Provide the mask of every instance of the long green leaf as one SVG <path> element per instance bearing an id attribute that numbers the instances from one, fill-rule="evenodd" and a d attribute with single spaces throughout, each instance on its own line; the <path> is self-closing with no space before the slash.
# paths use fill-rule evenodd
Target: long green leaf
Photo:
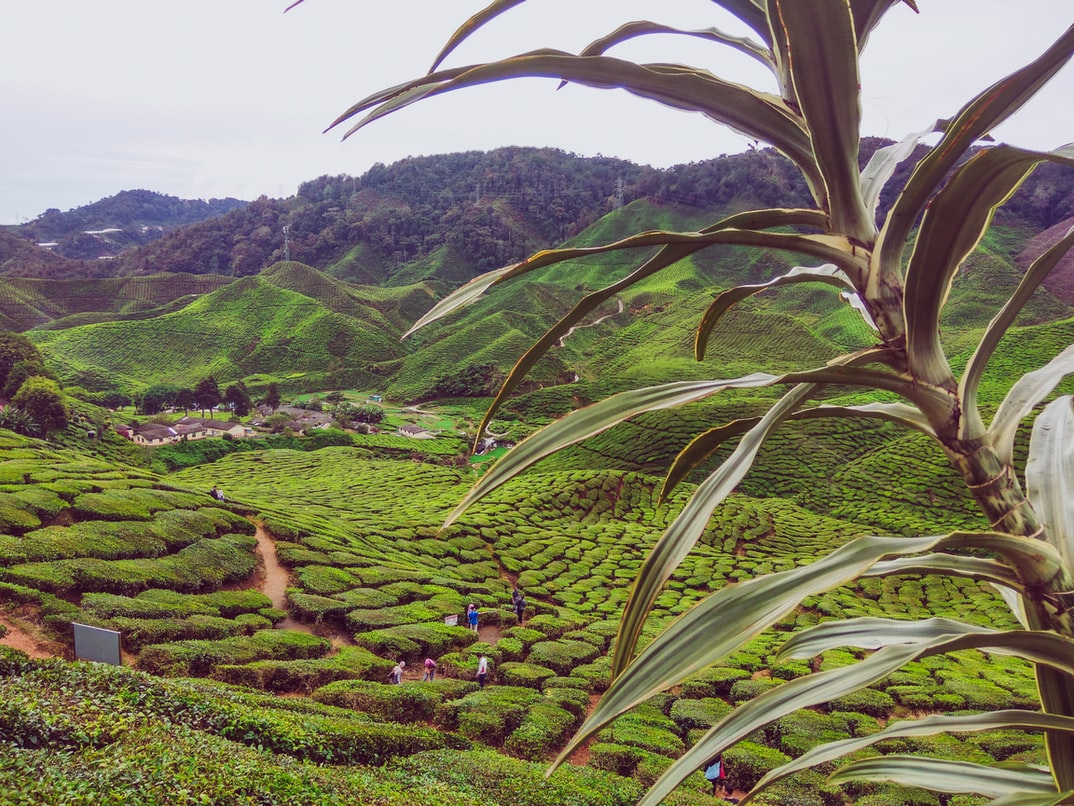
<path id="1" fill-rule="evenodd" d="M 949 404 L 949 398 L 943 391 L 912 383 L 909 379 L 890 372 L 850 366 L 832 366 L 777 376 L 758 372 L 741 378 L 677 382 L 623 392 L 571 413 L 528 437 L 504 456 L 481 478 L 449 516 L 444 525 L 450 525 L 472 504 L 543 458 L 566 447 L 594 436 L 640 413 L 668 409 L 694 402 L 732 388 L 762 388 L 778 384 L 833 384 L 856 385 L 893 391 L 911 399 L 920 407 L 941 410 Z M 781 419 L 787 415 L 778 405 L 770 413 L 779 410 Z M 757 429 L 770 420 L 763 419 Z"/>
<path id="2" fill-rule="evenodd" d="M 559 342 L 570 329 L 605 301 L 629 287 L 706 247 L 709 243 L 691 238 L 685 243 L 668 245 L 626 277 L 586 296 L 534 343 L 516 363 L 486 411 L 474 439 L 480 438 L 502 404 L 546 352 Z M 773 227 L 793 225 L 808 226 L 817 224 L 818 215 L 817 211 L 790 209 L 774 209 L 759 211 L 748 211 L 731 216 L 701 231 L 701 236 L 714 236 L 719 232 L 734 233 L 728 237 L 735 239 L 742 230 L 761 230 Z M 554 252 L 544 252 L 539 255 L 545 261 L 552 259 Z M 646 243 L 651 242 L 653 233 L 647 233 Z M 749 240 L 754 236 L 740 235 Z M 629 238 L 617 244 L 634 240 Z"/>
<path id="3" fill-rule="evenodd" d="M 673 65 L 642 65 L 606 56 L 582 57 L 556 50 L 541 50 L 497 61 L 431 74 L 399 86 L 392 98 L 385 100 L 384 93 L 378 93 L 355 104 L 335 121 L 331 128 L 368 109 L 373 109 L 345 133 L 344 139 L 375 120 L 425 99 L 459 89 L 516 78 L 555 78 L 599 89 L 618 88 L 675 109 L 700 113 L 721 124 L 773 145 L 794 162 L 812 186 L 819 187 L 820 180 L 809 142 L 800 117 L 777 96 L 721 79 L 707 72 Z"/>
<path id="4" fill-rule="evenodd" d="M 871 287 L 878 287 L 887 282 L 886 273 L 898 274 L 901 270 L 902 255 L 910 233 L 935 190 L 969 147 L 1018 110 L 1065 65 L 1074 52 L 1074 26 L 1071 26 L 1037 59 L 987 88 L 964 107 L 947 127 L 945 134 L 938 145 L 918 164 L 889 213 L 878 240 L 871 267 Z"/>
<path id="5" fill-rule="evenodd" d="M 1045 278 L 1074 244 L 1074 226 L 1059 241 L 1047 250 L 1030 265 L 1015 291 L 989 324 L 973 355 L 967 365 L 959 384 L 959 397 L 966 409 L 977 411 L 977 394 L 979 383 L 985 368 L 1000 341 L 1014 321 L 1017 315 L 1039 287 Z M 1017 424 L 1007 432 L 1002 425 L 997 427 L 998 415 L 989 429 L 1001 461 L 1010 462 L 1013 454 L 1013 439 Z M 960 438 L 965 438 L 965 434 L 960 434 Z"/>
<path id="6" fill-rule="evenodd" d="M 1011 569 L 1003 563 L 980 558 L 955 555 L 938 554 L 919 558 L 904 558 L 877 564 L 863 576 L 878 577 L 909 575 L 927 575 L 932 574 L 978 580 L 1024 592 L 1025 588 Z"/>
<path id="7" fill-rule="evenodd" d="M 515 364 L 487 409 L 475 435 L 475 441 L 480 439 L 502 404 L 517 387 L 536 363 L 576 324 L 606 301 L 624 289 L 661 270 L 679 262 L 704 247 L 675 245 L 665 247 L 626 278 L 587 295 L 573 306 L 569 312 L 542 335 Z"/>
<path id="8" fill-rule="evenodd" d="M 789 65 L 796 99 L 803 115 L 826 192 L 832 230 L 846 234 L 858 243 L 872 244 L 877 229 L 862 199 L 858 161 L 861 115 L 857 41 L 852 14 L 846 0 L 770 0 L 785 34 L 789 53 Z"/>
<path id="9" fill-rule="evenodd" d="M 670 34 L 694 37 L 729 46 L 749 56 L 762 64 L 775 73 L 776 65 L 769 49 L 747 37 L 734 36 L 715 28 L 696 30 L 685 30 L 645 20 L 626 23 L 610 34 L 594 41 L 585 47 L 578 55 L 583 56 L 603 55 L 607 50 L 632 38 L 657 34 Z"/>
<path id="10" fill-rule="evenodd" d="M 449 516 L 444 525 L 454 522 L 469 506 L 541 459 L 566 447 L 595 435 L 640 413 L 668 409 L 700 400 L 724 390 L 734 388 L 762 388 L 778 383 L 778 377 L 762 373 L 755 373 L 741 378 L 678 382 L 623 392 L 571 413 L 523 440 L 497 462 L 478 482 Z"/>
<path id="11" fill-rule="evenodd" d="M 830 649 L 848 647 L 874 650 L 894 644 L 915 643 L 935 639 L 939 636 L 974 634 L 1000 635 L 1000 631 L 945 618 L 915 619 L 890 619 L 875 617 L 857 618 L 824 622 L 794 634 L 777 650 L 776 659 L 781 662 L 791 659 L 812 658 Z M 880 561 L 862 573 L 864 577 L 879 565 L 893 561 Z M 913 560 L 917 555 L 898 559 Z"/>
<path id="12" fill-rule="evenodd" d="M 784 395 L 739 442 L 731 456 L 701 484 L 643 562 L 624 610 L 617 638 L 617 652 L 613 658 L 611 670 L 613 678 L 621 672 L 629 660 L 646 619 L 663 586 L 703 532 L 713 511 L 748 473 L 758 451 L 770 432 L 793 413 L 816 389 L 817 384 L 835 383 L 870 385 L 874 388 L 887 388 L 913 397 L 919 406 L 941 408 L 947 402 L 942 392 L 937 394 L 938 402 L 926 401 L 919 395 L 926 390 L 889 373 L 853 367 L 833 367 L 785 375 L 772 382 L 803 384 Z"/>
<path id="13" fill-rule="evenodd" d="M 475 301 L 492 286 L 545 267 L 569 261 L 620 250 L 657 247 L 687 247 L 693 251 L 715 245 L 741 245 L 784 250 L 837 263 L 845 272 L 860 275 L 864 273 L 864 266 L 845 239 L 827 236 L 766 232 L 766 228 L 782 226 L 814 226 L 821 214 L 813 210 L 776 209 L 746 212 L 734 215 L 698 232 L 647 231 L 605 245 L 540 251 L 520 262 L 480 275 L 447 296 L 422 317 L 404 334 L 404 338 L 421 328 Z"/>
<path id="14" fill-rule="evenodd" d="M 466 21 L 452 36 L 436 58 L 430 71 L 434 71 L 459 45 L 484 25 L 510 9 L 521 4 L 524 0 L 496 0 Z M 732 13 L 768 42 L 770 37 L 767 14 L 762 5 L 750 0 L 713 0 L 717 4 Z"/>
<path id="15" fill-rule="evenodd" d="M 844 584 L 884 557 L 931 550 L 944 538 L 893 538 L 868 536 L 854 539 L 827 556 L 805 566 L 748 580 L 722 588 L 693 607 L 673 623 L 627 665 L 620 660 L 629 654 L 618 644 L 613 668 L 613 683 L 556 762 L 567 757 L 576 746 L 613 719 L 658 692 L 681 681 L 743 645 L 793 610 L 804 598 Z M 642 585 L 644 577 L 640 572 L 636 585 Z M 626 667 L 618 675 L 614 666 Z M 620 628 L 620 642 L 625 630 Z"/>
<path id="16" fill-rule="evenodd" d="M 1040 520 L 1044 523 L 1048 542 L 1055 546 L 1069 569 L 1074 567 L 1074 496 L 1070 495 L 1074 484 L 1074 410 L 1071 396 L 1064 396 L 1047 405 L 1034 422 L 1025 474 L 1028 495 Z"/>
<path id="17" fill-rule="evenodd" d="M 823 744 L 811 749 L 796 759 L 766 774 L 742 802 L 744 804 L 774 783 L 800 771 L 843 757 L 889 739 L 934 735 L 940 733 L 974 732 L 997 730 L 1048 730 L 1074 734 L 1074 719 L 1052 715 L 1020 710 L 1002 710 L 992 712 L 955 716 L 930 715 L 920 719 L 899 721 L 874 734 Z"/>
<path id="18" fill-rule="evenodd" d="M 480 28 L 489 22 L 512 8 L 522 4 L 526 0 L 496 0 L 471 17 L 456 30 L 437 56 L 428 72 L 433 73 L 437 68 L 459 45 Z"/>
<path id="19" fill-rule="evenodd" d="M 947 185 L 933 200 L 925 214 L 906 272 L 905 301 L 907 358 L 912 374 L 933 383 L 941 383 L 952 374 L 941 345 L 939 330 L 941 312 L 957 269 L 978 244 L 990 224 L 996 208 L 1013 193 L 1041 158 L 1036 152 L 1000 146 L 980 152 L 957 170 Z M 980 436 L 984 429 L 982 423 L 972 436 Z M 975 418 L 977 413 L 963 411 L 964 417 Z"/>
<path id="20" fill-rule="evenodd" d="M 1012 795 L 1058 793 L 1055 782 L 1047 771 L 1024 768 L 1020 770 L 966 762 L 948 761 L 919 756 L 889 755 L 853 762 L 836 770 L 828 779 L 829 784 L 840 784 L 858 781 L 887 781 L 910 787 L 919 787 L 934 791 L 954 793 L 974 793 L 995 798 Z"/>
<path id="21" fill-rule="evenodd" d="M 854 622 L 839 622 L 830 632 L 844 629 L 854 636 L 866 633 L 870 627 L 888 632 L 881 635 L 889 641 L 872 655 L 861 662 L 825 672 L 803 676 L 764 693 L 739 707 L 715 726 L 669 768 L 640 803 L 653 805 L 702 763 L 766 724 L 796 710 L 820 704 L 873 683 L 913 659 L 965 649 L 983 647 L 1012 654 L 1028 653 L 1033 659 L 1043 657 L 1071 668 L 1071 642 L 1048 634 L 1004 633 L 941 619 L 919 624 L 912 621 L 904 621 L 898 626 L 880 619 L 866 619 L 860 627 L 852 627 Z M 816 640 L 808 647 L 837 645 L 837 634 L 829 641 Z M 860 641 L 850 641 L 851 645 L 875 643 L 866 638 Z M 794 652 L 792 656 L 801 657 L 805 652 Z"/>
<path id="22" fill-rule="evenodd" d="M 739 707 L 708 732 L 668 768 L 639 801 L 638 806 L 657 806 L 683 780 L 705 763 L 728 747 L 769 723 L 794 711 L 829 701 L 882 679 L 914 658 L 916 649 L 909 645 L 889 647 L 873 655 L 865 662 L 800 677 L 767 691 Z"/>
<path id="23" fill-rule="evenodd" d="M 989 428 L 989 436 L 999 458 L 1006 464 L 1012 461 L 1015 437 L 1019 425 L 1046 396 L 1050 394 L 1063 379 L 1074 372 L 1074 344 L 1065 349 L 1042 368 L 1022 375 L 1011 388 L 1000 405 Z"/>
<path id="24" fill-rule="evenodd" d="M 863 170 L 860 179 L 863 200 L 872 220 L 876 215 L 881 192 L 894 173 L 899 163 L 909 157 L 922 138 L 934 129 L 930 129 L 909 135 L 899 142 L 876 150 Z"/>
<path id="25" fill-rule="evenodd" d="M 744 299 L 767 289 L 808 282 L 825 283 L 856 294 L 857 292 L 850 278 L 843 270 L 832 264 L 817 267 L 796 267 L 784 274 L 764 283 L 740 285 L 722 292 L 716 297 L 704 314 L 696 332 L 694 350 L 697 360 L 702 361 L 709 338 L 716 325 L 725 313 Z"/>

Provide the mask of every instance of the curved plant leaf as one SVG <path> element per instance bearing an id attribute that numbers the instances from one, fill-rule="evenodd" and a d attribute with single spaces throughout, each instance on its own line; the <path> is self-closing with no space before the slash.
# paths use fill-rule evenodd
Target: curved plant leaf
<path id="1" fill-rule="evenodd" d="M 947 127 L 941 140 L 916 167 L 906 185 L 889 212 L 873 253 L 870 286 L 874 287 L 884 284 L 886 272 L 901 272 L 902 255 L 910 233 L 933 193 L 968 148 L 1019 109 L 1064 66 L 1074 53 L 1074 26 L 1071 26 L 1037 59 L 990 86 L 967 104 Z"/>
<path id="2" fill-rule="evenodd" d="M 532 255 L 523 261 L 482 274 L 448 295 L 423 316 L 404 334 L 404 338 L 421 328 L 475 301 L 492 286 L 538 269 L 572 260 L 619 250 L 656 247 L 677 247 L 693 251 L 714 245 L 744 245 L 786 250 L 837 262 L 848 272 L 862 273 L 865 267 L 852 254 L 846 239 L 828 237 L 765 232 L 768 228 L 784 226 L 814 226 L 824 216 L 817 211 L 802 209 L 774 209 L 736 214 L 698 232 L 648 231 L 601 246 L 543 250 Z"/>
<path id="3" fill-rule="evenodd" d="M 990 224 L 996 208 L 1016 190 L 1035 165 L 1043 159 L 1038 153 L 1002 146 L 981 151 L 957 170 L 943 190 L 932 200 L 923 218 L 915 246 L 906 270 L 905 300 L 907 360 L 914 375 L 932 382 L 951 376 L 950 368 L 944 355 L 939 335 L 940 315 L 956 271 L 980 241 Z M 975 410 L 963 413 L 964 418 L 977 422 L 964 426 L 971 436 L 979 436 L 984 429 Z"/>
<path id="4" fill-rule="evenodd" d="M 694 37 L 729 46 L 751 57 L 765 66 L 775 73 L 776 67 L 770 49 L 746 37 L 735 36 L 714 28 L 695 30 L 685 30 L 645 20 L 627 22 L 610 34 L 594 41 L 584 48 L 578 55 L 583 56 L 602 55 L 612 47 L 633 38 L 655 34 L 670 34 Z"/>
<path id="5" fill-rule="evenodd" d="M 1015 291 L 992 320 L 967 365 L 959 384 L 959 397 L 965 408 L 976 411 L 978 386 L 986 366 L 999 343 L 1018 314 L 1049 273 L 1074 244 L 1074 226 L 1059 241 L 1047 250 L 1030 265 Z M 1016 420 L 1012 429 L 997 416 L 989 429 L 997 451 L 1002 461 L 1008 463 L 1012 460 L 1014 432 L 1018 426 Z M 965 438 L 965 434 L 960 432 L 960 438 Z"/>
<path id="6" fill-rule="evenodd" d="M 780 97 L 721 79 L 707 72 L 673 65 L 650 64 L 642 65 L 606 56 L 582 57 L 556 50 L 545 49 L 492 62 L 433 73 L 398 86 L 390 99 L 381 92 L 359 101 L 334 121 L 329 130 L 368 109 L 372 109 L 344 134 L 344 139 L 375 120 L 425 99 L 459 89 L 516 78 L 554 78 L 599 89 L 620 88 L 640 97 L 680 110 L 700 113 L 739 132 L 773 145 L 797 165 L 810 185 L 819 189 L 821 181 L 801 119 Z"/>
<path id="7" fill-rule="evenodd" d="M 787 42 L 790 72 L 796 100 L 804 118 L 820 173 L 823 178 L 832 230 L 846 234 L 859 244 L 872 244 L 876 228 L 862 200 L 858 162 L 861 115 L 857 41 L 852 13 L 846 0 L 770 0 Z"/>
<path id="8" fill-rule="evenodd" d="M 827 556 L 808 565 L 726 586 L 700 602 L 675 621 L 627 665 L 628 654 L 619 643 L 613 663 L 613 683 L 556 762 L 564 760 L 576 746 L 617 716 L 658 692 L 681 681 L 743 645 L 793 610 L 805 597 L 831 589 L 857 577 L 863 570 L 885 557 L 932 550 L 944 538 L 890 538 L 869 536 L 854 539 Z M 636 585 L 643 585 L 645 578 L 640 573 Z M 620 628 L 620 641 L 628 626 Z"/>
<path id="9" fill-rule="evenodd" d="M 1067 376 L 1074 373 L 1074 344 L 1066 348 L 1046 365 L 1040 369 L 1023 374 L 1010 389 L 998 409 L 989 428 L 989 436 L 1001 461 L 1008 464 L 1012 461 L 1015 437 L 1020 422 Z"/>
<path id="10" fill-rule="evenodd" d="M 641 804 L 655 805 L 674 787 L 703 763 L 762 726 L 796 710 L 825 702 L 871 684 L 913 659 L 965 649 L 985 647 L 995 651 L 1009 651 L 1011 642 L 1019 643 L 1018 650 L 1009 654 L 1028 654 L 1035 659 L 1040 655 L 1070 668 L 1072 643 L 1046 633 L 1033 634 L 1020 631 L 1004 633 L 936 618 L 924 627 L 914 626 L 914 622 L 902 622 L 906 627 L 900 632 L 893 626 L 886 628 L 893 633 L 893 640 L 861 662 L 819 673 L 802 676 L 761 694 L 737 708 L 709 731 L 689 750 L 669 768 L 642 800 Z M 881 628 L 884 620 L 872 619 Z M 836 646 L 837 635 L 828 643 Z M 847 622 L 840 622 L 837 626 L 846 628 Z M 1067 718 L 1066 724 L 1074 725 L 1074 720 Z M 793 653 L 797 658 L 805 653 Z"/>
<path id="11" fill-rule="evenodd" d="M 795 267 L 785 274 L 764 283 L 740 285 L 722 292 L 716 297 L 704 314 L 696 332 L 694 349 L 696 360 L 703 360 L 709 337 L 722 316 L 734 306 L 748 297 L 770 288 L 809 282 L 825 283 L 856 294 L 857 290 L 851 280 L 843 270 L 832 264 L 817 267 Z"/>
<path id="12" fill-rule="evenodd" d="M 1015 769 L 1009 766 L 990 766 L 968 762 L 950 761 L 918 756 L 887 755 L 853 762 L 837 769 L 828 779 L 829 784 L 848 783 L 861 780 L 875 781 L 888 781 L 905 786 L 918 787 L 934 791 L 954 793 L 973 793 L 995 798 L 1028 794 L 1057 794 L 1058 790 L 1050 774 L 1044 770 L 1025 767 Z"/>
<path id="13" fill-rule="evenodd" d="M 1002 710 L 992 712 L 955 716 L 931 715 L 917 719 L 896 722 L 874 734 L 829 743 L 812 748 L 798 758 L 766 774 L 743 800 L 743 804 L 772 784 L 802 770 L 843 757 L 848 754 L 864 749 L 884 740 L 929 735 L 948 732 L 974 732 L 996 730 L 1045 730 L 1074 733 L 1074 718 L 1020 710 Z"/>
<path id="14" fill-rule="evenodd" d="M 1019 591 L 1025 591 L 1024 587 L 1013 571 L 1006 564 L 986 559 L 956 555 L 939 554 L 916 558 L 905 558 L 879 563 L 862 576 L 883 577 L 901 575 L 927 575 L 931 574 L 964 578 L 987 582 Z"/>
<path id="15" fill-rule="evenodd" d="M 908 158 L 920 141 L 935 129 L 931 129 L 909 135 L 899 142 L 876 150 L 863 170 L 860 179 L 862 197 L 871 219 L 875 219 L 881 192 L 894 173 L 899 163 Z"/>
<path id="16" fill-rule="evenodd" d="M 660 503 L 666 501 L 672 490 L 693 470 L 708 458 L 725 442 L 743 434 L 759 422 L 760 417 L 736 420 L 709 430 L 697 436 L 676 456 L 667 474 L 659 496 Z M 850 407 L 823 405 L 794 412 L 788 419 L 799 420 L 822 418 L 850 418 L 859 417 L 880 419 L 898 423 L 934 437 L 935 433 L 917 409 L 902 403 L 872 403 L 860 406 Z"/>
<path id="17" fill-rule="evenodd" d="M 1028 495 L 1040 520 L 1044 523 L 1047 541 L 1055 546 L 1068 567 L 1074 567 L 1074 499 L 1071 495 L 1074 483 L 1074 410 L 1071 396 L 1064 396 L 1048 404 L 1034 422 L 1025 473 Z"/>

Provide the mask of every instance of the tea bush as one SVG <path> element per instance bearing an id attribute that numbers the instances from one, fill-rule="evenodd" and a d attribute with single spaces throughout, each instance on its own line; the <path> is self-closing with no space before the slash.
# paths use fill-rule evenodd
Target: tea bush
<path id="1" fill-rule="evenodd" d="M 232 684 L 247 686 L 265 691 L 309 693 L 334 681 L 356 679 L 381 681 L 387 678 L 394 662 L 377 657 L 367 650 L 360 647 L 344 646 L 335 654 L 324 657 L 292 660 L 261 660 L 243 664 L 218 664 L 212 674 L 212 678 Z"/>
<path id="2" fill-rule="evenodd" d="M 207 675 L 220 665 L 227 664 L 233 665 L 265 659 L 291 660 L 320 657 L 330 648 L 330 642 L 325 639 L 295 631 L 263 630 L 251 636 L 234 637 L 215 641 L 187 641 L 165 644 L 150 645 L 144 648 L 136 664 L 139 669 L 166 676 L 196 676 Z"/>
<path id="3" fill-rule="evenodd" d="M 546 759 L 552 752 L 564 743 L 579 723 L 577 716 L 551 702 L 540 702 L 535 704 L 527 711 L 520 724 L 507 738 L 503 748 L 512 755 L 534 761 Z"/>

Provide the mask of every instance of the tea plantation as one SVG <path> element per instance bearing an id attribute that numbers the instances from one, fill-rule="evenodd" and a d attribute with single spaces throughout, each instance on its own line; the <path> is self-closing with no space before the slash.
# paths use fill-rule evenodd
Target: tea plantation
<path id="1" fill-rule="evenodd" d="M 851 662 L 860 651 L 832 650 L 809 662 L 780 660 L 781 629 L 622 717 L 547 780 L 543 770 L 606 687 L 618 616 L 640 561 L 689 493 L 689 478 L 662 504 L 657 469 L 705 422 L 752 411 L 745 398 L 629 422 L 529 471 L 441 532 L 440 525 L 479 472 L 444 460 L 449 450 L 404 451 L 341 434 L 314 450 L 282 447 L 238 451 L 164 476 L 104 459 L 69 438 L 65 449 L 0 430 L 0 619 L 67 660 L 34 658 L 0 647 L 0 794 L 11 803 L 137 803 L 630 804 L 679 754 L 736 704 L 785 681 Z M 713 518 L 700 544 L 670 580 L 649 625 L 650 635 L 711 591 L 754 575 L 799 566 L 856 534 L 980 527 L 972 508 L 946 486 L 943 462 L 923 442 L 876 424 L 834 434 L 807 422 L 789 425 L 736 495 Z M 768 770 L 826 740 L 864 736 L 926 714 L 1036 706 L 1035 679 L 1026 664 L 1001 656 L 966 652 L 918 661 L 857 694 L 782 718 L 727 752 L 724 765 L 735 788 L 748 789 Z M 848 614 L 895 618 L 945 614 L 1004 628 L 1016 625 L 995 591 L 983 585 L 938 577 L 866 579 L 807 602 L 782 629 Z M 951 737 L 888 738 L 862 754 L 929 752 L 967 761 L 1044 760 L 1040 738 L 1023 734 L 969 733 Z M 757 801 L 769 804 L 935 804 L 939 799 L 889 785 L 831 787 L 822 782 L 831 766 L 780 783 Z M 124 668 L 73 662 L 72 622 L 121 631 Z M 265 528 L 289 577 L 282 608 L 263 592 L 265 557 L 255 538 L 255 523 Z M 440 663 L 434 682 L 408 673 L 401 687 L 386 683 L 397 660 L 416 670 L 428 656 Z M 671 799 L 675 804 L 711 803 L 710 788 L 699 771 Z M 534 392 L 514 407 L 554 417 L 554 394 Z M 906 486 L 892 469 L 908 461 L 921 469 L 917 486 Z M 491 685 L 479 688 L 474 674 L 481 654 L 491 661 Z M 510 604 L 514 582 L 528 599 L 522 625 Z M 471 601 L 480 608 L 480 632 L 467 629 L 462 615 Z M 952 501 L 947 510 L 917 506 L 922 497 Z M 213 483 L 228 491 L 226 504 L 204 494 Z"/>

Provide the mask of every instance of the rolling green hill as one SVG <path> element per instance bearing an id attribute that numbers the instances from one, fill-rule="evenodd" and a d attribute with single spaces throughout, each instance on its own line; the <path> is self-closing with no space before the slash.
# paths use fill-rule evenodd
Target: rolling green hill
<path id="1" fill-rule="evenodd" d="M 619 615 L 643 558 L 725 446 L 662 500 L 663 471 L 694 434 L 765 409 L 775 390 L 747 390 L 632 419 L 541 462 L 443 529 L 441 523 L 482 470 L 467 461 L 461 436 L 487 399 L 444 402 L 432 393 L 454 379 L 502 375 L 580 297 L 626 276 L 646 255 L 606 254 L 561 265 L 497 287 L 472 305 L 402 341 L 413 320 L 486 261 L 556 235 L 549 244 L 596 245 L 645 227 L 692 228 L 780 187 L 749 188 L 747 167 L 772 155 L 636 178 L 661 186 L 626 205 L 586 206 L 619 166 L 599 162 L 581 187 L 557 180 L 561 156 L 520 165 L 466 154 L 446 163 L 471 177 L 493 165 L 486 204 L 428 179 L 431 164 L 417 159 L 357 184 L 326 177 L 308 185 L 287 210 L 262 200 L 233 215 L 256 221 L 226 272 L 13 280 L 0 290 L 0 315 L 34 341 L 65 386 L 134 394 L 156 384 L 247 381 L 256 395 L 274 381 L 286 396 L 346 389 L 354 400 L 381 392 L 394 412 L 414 401 L 446 431 L 434 440 L 322 430 L 314 436 L 200 441 L 156 451 L 134 447 L 109 429 L 127 416 L 77 403 L 80 419 L 46 442 L 0 430 L 0 635 L 26 634 L 55 656 L 71 658 L 73 622 L 121 631 L 126 669 L 32 659 L 0 646 L 0 801 L 106 802 L 108 792 L 189 793 L 189 802 L 501 804 L 505 806 L 629 803 L 716 720 L 760 691 L 853 661 L 862 651 L 828 650 L 810 662 L 784 660 L 776 654 L 787 631 L 838 615 L 915 617 L 927 612 L 1005 629 L 1016 623 L 995 589 L 984 583 L 930 576 L 871 578 L 816 596 L 739 652 L 614 721 L 572 763 L 546 781 L 540 772 L 606 688 Z M 859 534 L 911 534 L 986 527 L 937 449 L 889 423 L 789 422 L 772 439 L 659 595 L 643 641 L 713 591 L 760 574 L 802 566 Z M 811 366 L 872 341 L 868 325 L 827 288 L 795 287 L 751 297 L 727 315 L 701 363 L 693 359 L 693 331 L 718 289 L 743 278 L 760 282 L 788 268 L 779 253 L 738 249 L 698 252 L 605 302 L 548 354 L 497 416 L 496 427 L 515 438 L 589 401 L 641 384 Z M 852 696 L 785 717 L 727 751 L 727 770 L 743 786 L 822 741 L 868 735 L 897 720 L 933 713 L 1036 707 L 1032 668 L 1007 657 L 965 652 L 916 662 Z M 953 290 L 942 335 L 958 364 L 1018 277 L 1025 218 L 1016 215 L 980 245 Z M 1011 332 L 981 386 L 981 402 L 995 407 L 1013 377 L 1071 343 L 1074 309 L 1041 290 Z M 965 762 L 1044 761 L 1040 736 L 988 732 L 888 742 L 882 753 L 932 752 Z M 780 784 L 762 804 L 910 803 L 908 791 L 892 784 L 835 789 L 813 772 Z M 226 222 L 214 219 L 186 235 L 183 263 L 224 266 Z M 415 669 L 429 656 L 440 663 L 436 681 L 385 684 L 396 661 Z M 291 220 L 297 260 L 257 260 L 278 250 L 273 228 Z M 710 804 L 708 784 L 695 773 L 668 803 Z M 458 228 L 426 242 L 441 195 L 456 194 L 440 213 L 458 215 Z M 163 239 L 125 265 L 149 265 L 181 242 Z M 471 602 L 481 609 L 479 633 L 451 623 Z M 558 196 L 587 216 L 556 220 L 546 202 Z M 482 654 L 492 662 L 493 685 L 480 689 L 473 677 Z M 522 619 L 510 605 L 514 583 L 528 598 Z M 830 389 L 831 401 L 858 402 L 850 389 Z M 212 484 L 227 490 L 226 503 L 204 495 Z"/>

